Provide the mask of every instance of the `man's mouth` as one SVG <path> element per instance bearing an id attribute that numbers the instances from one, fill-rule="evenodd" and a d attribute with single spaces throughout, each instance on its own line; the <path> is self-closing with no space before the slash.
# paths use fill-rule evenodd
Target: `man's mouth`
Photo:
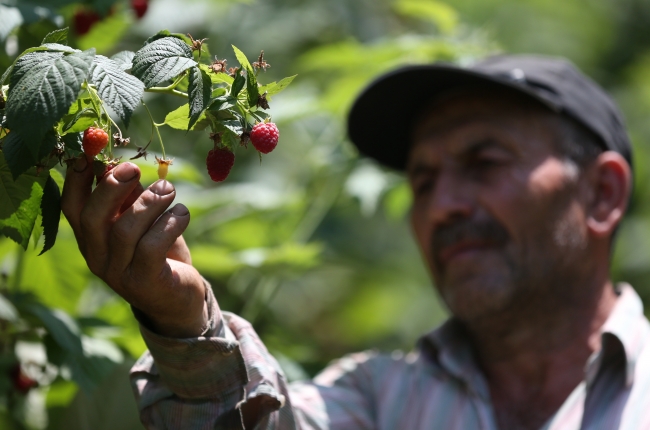
<path id="1" fill-rule="evenodd" d="M 438 260 L 442 265 L 446 265 L 455 260 L 466 257 L 470 257 L 477 253 L 478 253 L 487 249 L 494 248 L 496 246 L 493 242 L 470 240 L 464 240 L 466 241 L 461 241 L 444 248 L 437 253 Z"/>

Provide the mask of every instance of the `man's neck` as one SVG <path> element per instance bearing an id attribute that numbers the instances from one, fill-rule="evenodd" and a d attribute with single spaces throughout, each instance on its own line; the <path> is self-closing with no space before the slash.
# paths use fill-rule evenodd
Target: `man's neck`
<path id="1" fill-rule="evenodd" d="M 583 302 L 561 301 L 545 306 L 538 302 L 523 306 L 509 313 L 504 313 L 497 319 L 493 318 L 466 324 L 476 350 L 478 362 L 486 377 L 497 419 L 500 428 L 537 429 L 558 409 L 573 390 L 584 379 L 584 367 L 590 355 L 600 349 L 600 329 L 610 314 L 616 302 L 616 295 L 610 281 L 595 287 L 591 296 L 583 295 Z"/>

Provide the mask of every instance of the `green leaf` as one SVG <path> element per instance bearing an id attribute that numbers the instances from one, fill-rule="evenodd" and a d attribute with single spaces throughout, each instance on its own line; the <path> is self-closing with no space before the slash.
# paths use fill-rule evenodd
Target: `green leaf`
<path id="1" fill-rule="evenodd" d="M 85 108 L 75 113 L 64 116 L 62 120 L 64 124 L 61 130 L 64 133 L 74 133 L 83 131 L 94 124 L 99 118 L 96 112 L 91 108 Z"/>
<path id="2" fill-rule="evenodd" d="M 10 88 L 14 88 L 22 78 L 23 76 L 34 69 L 32 68 L 42 65 L 53 63 L 56 59 L 61 58 L 64 54 L 60 52 L 49 52 L 42 50 L 38 50 L 40 51 L 27 53 L 18 58 L 14 64 L 10 82 Z"/>
<path id="3" fill-rule="evenodd" d="M 83 350 L 79 327 L 71 316 L 62 310 L 56 309 L 51 309 L 37 302 L 32 302 L 24 306 L 26 311 L 38 318 L 43 324 L 47 331 L 61 348 L 73 354 L 79 355 L 83 355 Z"/>
<path id="4" fill-rule="evenodd" d="M 67 44 L 68 31 L 68 27 L 56 30 L 51 32 L 46 35 L 41 44 L 52 43 L 59 43 L 65 45 Z"/>
<path id="5" fill-rule="evenodd" d="M 144 45 L 145 45 L 149 44 L 157 40 L 168 37 L 174 37 L 187 43 L 189 39 L 186 35 L 179 33 L 172 33 L 167 30 L 162 30 L 150 37 L 145 41 Z"/>
<path id="6" fill-rule="evenodd" d="M 186 70 L 198 64 L 192 59 L 192 52 L 189 46 L 183 41 L 175 37 L 164 37 L 148 44 L 135 53 L 133 60 L 132 74 L 144 82 L 146 88 L 150 88 L 166 81 L 170 80 Z"/>
<path id="7" fill-rule="evenodd" d="M 190 68 L 188 93 L 189 97 L 189 115 L 190 119 L 188 125 L 188 129 L 194 126 L 196 122 L 209 104 L 212 90 L 210 77 L 206 73 L 198 67 Z"/>
<path id="8" fill-rule="evenodd" d="M 270 100 L 270 97 L 281 92 L 294 80 L 297 75 L 292 75 L 294 76 L 287 77 L 277 82 L 273 82 L 269 84 L 259 87 L 259 93 L 262 94 L 267 93 L 267 99 Z"/>
<path id="9" fill-rule="evenodd" d="M 205 118 L 205 112 L 201 113 L 201 114 L 193 127 L 189 127 L 189 122 L 190 120 L 189 115 L 190 109 L 189 104 L 184 104 L 168 114 L 165 118 L 164 124 L 176 129 L 185 130 L 201 130 L 209 125 L 209 121 L 203 121 Z"/>
<path id="10" fill-rule="evenodd" d="M 237 101 L 235 97 L 231 96 L 224 96 L 226 95 L 214 98 L 208 108 L 210 111 L 215 112 L 222 110 L 228 109 L 234 107 Z"/>
<path id="11" fill-rule="evenodd" d="M 238 72 L 237 72 L 232 85 L 231 90 L 230 92 L 233 97 L 237 97 L 237 96 L 245 85 L 246 79 Z"/>
<path id="12" fill-rule="evenodd" d="M 243 68 L 254 72 L 254 70 L 249 61 L 243 52 L 236 47 L 236 46 L 232 45 L 232 47 L 235 53 L 237 59 Z"/>
<path id="13" fill-rule="evenodd" d="M 259 90 L 255 73 L 252 69 L 247 69 L 247 77 L 246 81 L 247 87 L 247 97 L 250 108 L 256 106 L 259 98 Z"/>
<path id="14" fill-rule="evenodd" d="M 40 255 L 52 248 L 55 243 L 58 231 L 61 212 L 61 202 L 60 204 L 61 195 L 59 187 L 53 178 L 49 176 L 46 182 L 43 191 L 43 195 L 40 206 L 41 210 L 43 233 L 45 237 L 44 247 L 43 248 L 39 255 Z"/>
<path id="15" fill-rule="evenodd" d="M 6 114 L 9 128 L 20 133 L 32 153 L 36 158 L 43 137 L 48 130 L 65 115 L 72 104 L 76 99 L 81 87 L 82 82 L 86 79 L 94 56 L 94 51 L 90 50 L 79 53 L 75 53 L 36 65 L 24 74 L 10 92 L 8 97 Z"/>
<path id="16" fill-rule="evenodd" d="M 27 148 L 19 134 L 15 132 L 12 132 L 8 134 L 3 143 L 2 149 L 7 163 L 12 175 L 12 179 L 15 179 L 35 164 L 34 158 L 28 148 Z"/>
<path id="17" fill-rule="evenodd" d="M 132 114 L 135 109 L 139 104 L 144 92 L 144 85 L 140 80 L 124 71 L 117 62 L 101 55 L 96 55 L 90 70 L 89 77 L 90 82 L 96 85 L 97 91 L 101 99 L 109 105 L 122 120 L 127 128 Z"/>
<path id="18" fill-rule="evenodd" d="M 48 51 L 57 52 L 72 53 L 81 52 L 80 50 L 72 48 L 66 45 L 57 43 L 45 43 L 39 47 L 38 46 L 39 50 L 41 49 L 45 49 Z"/>
<path id="19" fill-rule="evenodd" d="M 114 61 L 124 70 L 130 70 L 132 66 L 133 59 L 135 55 L 135 53 L 131 51 L 125 50 L 118 53 L 110 57 Z"/>
<path id="20" fill-rule="evenodd" d="M 434 0 L 399 0 L 393 6 L 398 13 L 407 16 L 411 16 L 420 19 L 424 19 L 432 22 L 437 26 L 441 33 L 448 34 L 452 33 L 458 24 L 458 14 L 455 9 L 444 3 Z"/>
<path id="21" fill-rule="evenodd" d="M 64 143 L 66 152 L 67 151 L 71 150 L 75 152 L 82 152 L 82 146 L 81 148 L 83 137 L 83 132 L 76 132 L 74 133 L 69 133 L 63 136 L 62 139 Z"/>
<path id="22" fill-rule="evenodd" d="M 0 232 L 20 244 L 26 249 L 36 219 L 40 209 L 40 201 L 43 191 L 43 185 L 48 175 L 37 176 L 36 168 L 34 166 L 14 180 L 5 158 L 4 153 L 0 150 Z"/>
<path id="23" fill-rule="evenodd" d="M 35 159 L 18 132 L 13 132 L 9 133 L 3 144 L 3 151 L 7 162 L 11 171 L 14 180 L 40 160 L 48 156 L 57 143 L 56 136 L 53 131 L 48 131 L 44 137 L 38 149 L 38 154 Z"/>

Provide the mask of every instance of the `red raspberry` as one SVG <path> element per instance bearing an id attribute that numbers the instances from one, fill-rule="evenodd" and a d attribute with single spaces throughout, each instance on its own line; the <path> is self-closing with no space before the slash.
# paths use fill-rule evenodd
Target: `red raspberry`
<path id="1" fill-rule="evenodd" d="M 94 11 L 90 9 L 82 9 L 75 10 L 73 17 L 73 27 L 76 34 L 81 36 L 89 32 L 93 25 L 99 21 L 100 21 L 100 16 Z"/>
<path id="2" fill-rule="evenodd" d="M 38 383 L 25 374 L 22 370 L 20 363 L 16 363 L 10 370 L 10 376 L 12 383 L 14 389 L 19 393 L 24 395 L 28 393 L 34 387 L 38 386 Z"/>
<path id="3" fill-rule="evenodd" d="M 232 168 L 234 164 L 235 157 L 234 153 L 227 149 L 216 148 L 209 151 L 206 160 L 207 169 L 210 176 L 213 181 L 218 182 L 225 180 Z"/>
<path id="4" fill-rule="evenodd" d="M 268 122 L 270 123 L 259 123 L 254 126 L 250 134 L 251 143 L 258 151 L 264 154 L 267 154 L 275 148 L 278 142 L 279 136 L 279 131 L 277 127 L 274 123 Z"/>
<path id="5" fill-rule="evenodd" d="M 107 132 L 100 128 L 91 127 L 85 130 L 82 143 L 83 150 L 87 157 L 91 158 L 99 154 L 103 148 L 107 145 L 109 138 Z"/>
<path id="6" fill-rule="evenodd" d="M 135 13 L 138 19 L 140 19 L 144 16 L 147 11 L 148 7 L 148 0 L 131 0 L 131 6 Z"/>

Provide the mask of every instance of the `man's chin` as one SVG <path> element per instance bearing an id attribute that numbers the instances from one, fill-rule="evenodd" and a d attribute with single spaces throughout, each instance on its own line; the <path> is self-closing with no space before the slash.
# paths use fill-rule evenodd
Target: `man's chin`
<path id="1" fill-rule="evenodd" d="M 481 277 L 467 277 L 461 280 L 455 279 L 443 281 L 438 287 L 439 292 L 452 314 L 462 320 L 472 320 L 503 311 L 509 307 L 514 296 L 514 292 L 512 288 L 512 284 L 501 277 L 496 277 L 485 276 Z"/>

